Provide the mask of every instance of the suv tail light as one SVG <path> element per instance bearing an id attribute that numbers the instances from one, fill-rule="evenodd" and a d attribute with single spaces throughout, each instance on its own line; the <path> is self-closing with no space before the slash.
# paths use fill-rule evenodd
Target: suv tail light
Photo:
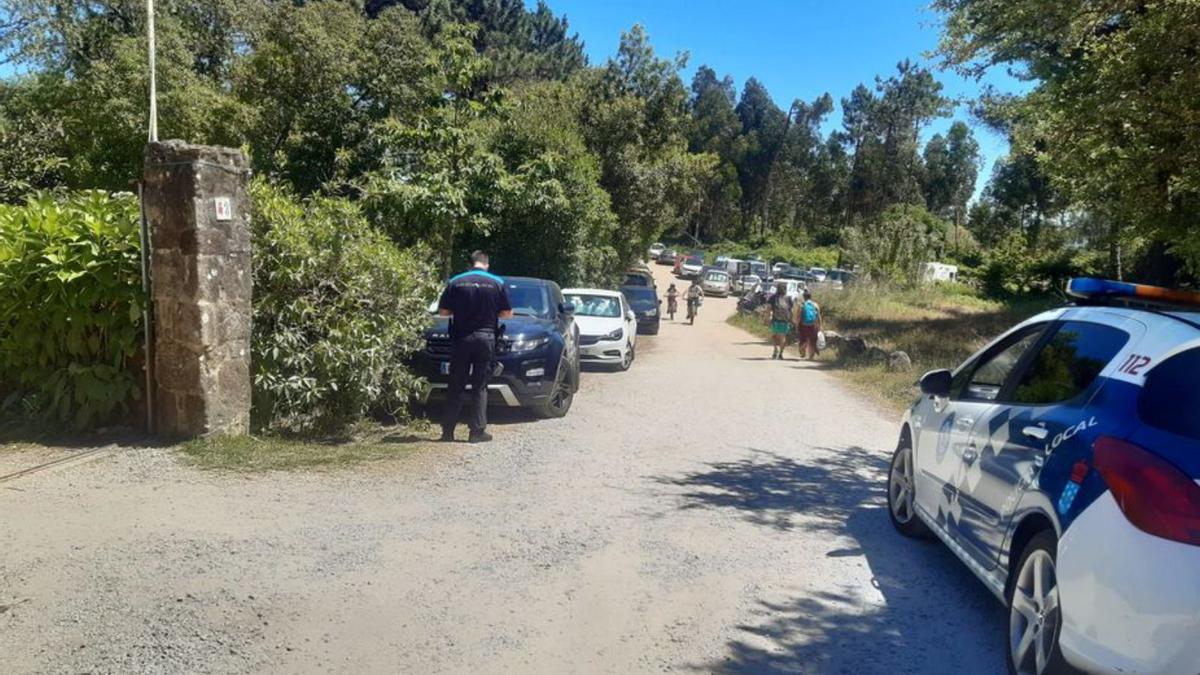
<path id="1" fill-rule="evenodd" d="M 1112 437 L 1102 436 L 1094 444 L 1094 465 L 1109 487 L 1119 507 L 1131 524 L 1147 533 L 1177 542 L 1200 546 L 1200 485 L 1175 466 L 1139 446 Z"/>

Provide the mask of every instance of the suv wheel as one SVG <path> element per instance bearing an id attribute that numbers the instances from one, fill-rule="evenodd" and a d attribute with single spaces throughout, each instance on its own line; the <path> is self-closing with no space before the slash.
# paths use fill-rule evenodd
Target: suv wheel
<path id="1" fill-rule="evenodd" d="M 560 362 L 554 385 L 548 400 L 536 409 L 538 415 L 545 418 L 560 418 L 565 416 L 569 411 L 573 401 L 574 391 L 574 371 L 564 362 Z"/>
<path id="2" fill-rule="evenodd" d="M 1058 644 L 1062 620 L 1056 574 L 1056 537 L 1052 531 L 1046 530 L 1034 536 L 1024 550 L 1009 582 L 1006 595 L 1010 618 L 1009 623 L 1007 657 L 1009 674 L 1017 675 L 1037 675 L 1070 672 L 1061 654 Z"/>
<path id="3" fill-rule="evenodd" d="M 892 459 L 887 485 L 888 508 L 890 519 L 895 529 L 905 536 L 917 538 L 928 537 L 930 533 L 927 526 L 917 515 L 915 509 L 915 467 L 911 443 L 906 434 L 900 441 Z"/>

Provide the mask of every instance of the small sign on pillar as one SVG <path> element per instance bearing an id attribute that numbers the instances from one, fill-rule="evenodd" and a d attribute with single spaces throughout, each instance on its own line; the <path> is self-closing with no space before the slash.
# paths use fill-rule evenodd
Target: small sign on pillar
<path id="1" fill-rule="evenodd" d="M 231 201 L 229 197 L 214 197 L 215 217 L 216 221 L 227 221 L 232 220 L 233 216 L 232 211 Z"/>

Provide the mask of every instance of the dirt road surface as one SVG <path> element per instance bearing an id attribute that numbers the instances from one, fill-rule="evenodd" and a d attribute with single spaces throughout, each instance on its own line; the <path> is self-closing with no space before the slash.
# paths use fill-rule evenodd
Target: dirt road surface
<path id="1" fill-rule="evenodd" d="M 664 323 L 660 336 L 643 339 L 636 363 L 628 373 L 589 372 L 569 417 L 551 422 L 505 414 L 489 445 L 397 445 L 397 460 L 329 472 L 236 476 L 190 469 L 169 449 L 122 450 L 84 464 L 32 474 L 0 485 L 0 670 L 9 673 L 141 672 L 618 673 L 671 672 L 779 673 L 990 673 L 1002 671 L 1003 610 L 940 545 L 904 540 L 891 530 L 884 506 L 884 472 L 897 432 L 896 421 L 854 396 L 817 365 L 769 360 L 770 347 L 725 323 L 734 301 L 709 299 L 694 326 Z"/>

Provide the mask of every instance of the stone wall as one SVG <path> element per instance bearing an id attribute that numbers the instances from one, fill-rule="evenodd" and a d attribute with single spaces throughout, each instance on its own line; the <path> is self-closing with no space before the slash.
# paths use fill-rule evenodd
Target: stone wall
<path id="1" fill-rule="evenodd" d="M 250 203 L 247 189 L 249 171 L 246 159 L 238 150 L 170 141 L 147 144 L 144 156 L 144 201 L 151 234 L 151 274 L 154 306 L 155 432 L 163 435 L 192 437 L 219 434 L 243 434 L 249 431 L 250 394 L 251 274 L 249 223 Z"/>

